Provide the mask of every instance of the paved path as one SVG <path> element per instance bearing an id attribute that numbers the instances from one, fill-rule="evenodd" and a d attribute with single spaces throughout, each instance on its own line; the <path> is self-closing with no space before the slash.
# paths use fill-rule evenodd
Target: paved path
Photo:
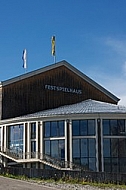
<path id="1" fill-rule="evenodd" d="M 55 189 L 51 187 L 47 187 L 43 185 L 40 185 L 24 181 L 14 179 L 3 177 L 0 176 L 0 190 L 57 190 L 55 187 Z"/>

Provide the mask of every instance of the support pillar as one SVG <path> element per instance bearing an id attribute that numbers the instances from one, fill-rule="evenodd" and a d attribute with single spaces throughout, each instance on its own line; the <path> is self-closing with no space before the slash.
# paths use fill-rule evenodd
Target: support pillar
<path id="1" fill-rule="evenodd" d="M 3 133 L 4 139 L 4 152 L 6 152 L 7 146 L 7 126 L 5 124 L 4 129 L 4 135 Z"/>
<path id="2" fill-rule="evenodd" d="M 30 124 L 28 121 L 27 128 L 27 159 L 30 159 L 31 157 L 31 144 L 30 139 L 31 135 L 30 134 Z M 30 168 L 31 164 L 29 163 L 27 163 L 27 168 Z"/>
<path id="3" fill-rule="evenodd" d="M 68 147 L 69 143 L 68 132 L 69 124 L 69 120 L 66 120 L 64 126 L 65 124 L 65 168 L 69 167 L 68 163 L 69 159 L 68 157 L 69 155 L 69 148 Z"/>
<path id="4" fill-rule="evenodd" d="M 71 148 L 69 148 L 70 162 L 70 167 L 72 170 L 72 164 L 73 160 L 72 155 L 72 145 L 73 147 L 72 142 L 72 121 L 70 119 L 69 124 L 69 147 Z"/>
<path id="5" fill-rule="evenodd" d="M 38 160 L 38 149 L 39 151 L 38 146 L 38 139 L 39 141 L 38 136 L 38 127 L 39 123 L 37 121 L 36 123 L 36 157 Z"/>
<path id="6" fill-rule="evenodd" d="M 43 130 L 43 123 L 44 122 L 40 121 L 40 159 L 43 159 L 44 149 L 44 138 L 43 135 L 44 137 Z M 42 162 L 40 165 L 41 170 L 42 169 L 44 168 Z"/>

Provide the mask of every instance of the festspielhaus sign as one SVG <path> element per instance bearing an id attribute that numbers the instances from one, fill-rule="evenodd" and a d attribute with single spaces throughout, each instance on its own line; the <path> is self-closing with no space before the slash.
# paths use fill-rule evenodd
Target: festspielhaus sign
<path id="1" fill-rule="evenodd" d="M 45 89 L 55 91 L 60 91 L 69 93 L 82 94 L 82 90 L 73 88 L 64 87 L 51 85 L 45 85 Z"/>

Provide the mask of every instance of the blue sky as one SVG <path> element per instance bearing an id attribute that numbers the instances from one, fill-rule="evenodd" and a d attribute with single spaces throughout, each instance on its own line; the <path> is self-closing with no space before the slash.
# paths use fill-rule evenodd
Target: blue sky
<path id="1" fill-rule="evenodd" d="M 53 58 L 51 55 L 51 39 L 52 35 L 56 35 L 56 57 L 57 61 L 66 60 L 74 66 L 114 94 L 121 99 L 120 104 L 126 105 L 126 0 L 57 0 L 1 0 L 0 5 L 0 82 L 24 73 L 24 70 L 22 66 L 22 52 L 25 47 L 27 50 L 27 60 L 28 72 L 51 64 L 53 63 Z"/>

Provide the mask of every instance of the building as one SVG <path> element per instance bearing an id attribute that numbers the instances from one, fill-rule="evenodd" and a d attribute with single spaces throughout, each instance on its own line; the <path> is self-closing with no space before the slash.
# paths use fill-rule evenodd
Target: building
<path id="1" fill-rule="evenodd" d="M 5 166 L 10 166 L 44 168 L 66 169 L 70 170 L 77 169 L 80 167 L 86 170 L 97 171 L 122 172 L 126 172 L 126 107 L 118 105 L 119 98 L 114 95 L 65 61 L 60 62 L 32 72 L 1 82 L 0 91 L 0 112 L 1 116 L 0 125 L 0 139 L 1 147 L 0 151 L 1 159 L 1 163 Z"/>

